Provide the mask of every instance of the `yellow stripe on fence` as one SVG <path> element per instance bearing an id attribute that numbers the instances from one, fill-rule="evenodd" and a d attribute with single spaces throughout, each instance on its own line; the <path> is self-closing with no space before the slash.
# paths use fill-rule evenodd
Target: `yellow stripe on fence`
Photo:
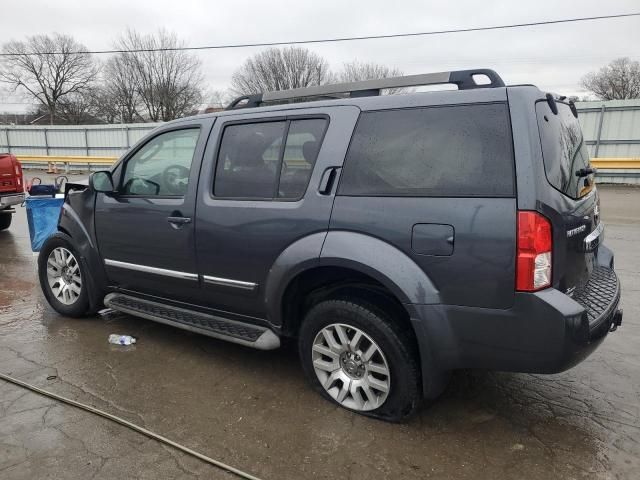
<path id="1" fill-rule="evenodd" d="M 94 164 L 111 165 L 119 158 L 114 156 L 57 156 L 35 155 L 16 155 L 21 162 L 30 163 L 41 163 L 45 164 L 52 163 L 75 164 Z M 640 169 L 640 157 L 624 158 L 601 158 L 592 158 L 591 162 L 593 166 L 599 169 Z M 294 163 L 290 161 L 287 163 Z"/>
<path id="2" fill-rule="evenodd" d="M 598 169 L 640 169 L 640 158 L 606 158 L 601 157 L 597 158 L 592 158 L 591 161 L 592 165 Z"/>
<path id="3" fill-rule="evenodd" d="M 35 155 L 16 155 L 16 156 L 20 162 L 29 163 L 41 163 L 45 164 L 52 163 L 61 163 L 68 164 L 66 163 L 83 164 L 104 164 L 111 165 L 119 158 L 114 156 L 57 156 Z"/>

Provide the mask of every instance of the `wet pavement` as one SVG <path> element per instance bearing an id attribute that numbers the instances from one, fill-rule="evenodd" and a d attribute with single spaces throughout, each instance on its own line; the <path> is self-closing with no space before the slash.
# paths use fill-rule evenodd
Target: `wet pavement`
<path id="1" fill-rule="evenodd" d="M 640 479 L 640 228 L 640 188 L 602 187 L 602 217 L 607 224 L 606 243 L 615 250 L 617 270 L 623 284 L 624 324 L 586 361 L 565 373 L 550 376 L 479 371 L 456 372 L 444 396 L 405 425 L 389 424 L 349 413 L 326 402 L 307 387 L 293 346 L 270 352 L 255 351 L 133 317 L 118 315 L 80 319 L 63 318 L 48 307 L 36 282 L 36 257 L 30 251 L 24 209 L 20 209 L 9 232 L 0 232 L 0 371 L 41 387 L 111 412 L 192 448 L 265 479 L 376 479 L 380 478 L 533 479 Z M 0 381 L 0 479 L 79 478 L 230 479 L 235 477 L 111 422 Z M 106 343 L 109 333 L 124 333 L 139 337 L 138 345 L 119 348 Z"/>

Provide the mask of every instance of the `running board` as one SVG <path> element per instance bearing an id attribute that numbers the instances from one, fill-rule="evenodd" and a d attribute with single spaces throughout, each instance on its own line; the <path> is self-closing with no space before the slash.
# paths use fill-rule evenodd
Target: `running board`
<path id="1" fill-rule="evenodd" d="M 119 293 L 111 293 L 105 297 L 104 302 L 107 307 L 122 312 L 197 333 L 262 350 L 271 350 L 280 347 L 280 339 L 271 329 L 207 314 Z"/>

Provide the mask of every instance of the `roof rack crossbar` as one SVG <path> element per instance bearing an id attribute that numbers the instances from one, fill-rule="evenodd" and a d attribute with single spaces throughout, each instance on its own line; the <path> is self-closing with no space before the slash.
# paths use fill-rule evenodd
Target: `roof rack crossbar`
<path id="1" fill-rule="evenodd" d="M 236 98 L 226 109 L 259 107 L 262 103 L 282 101 L 299 98 L 320 97 L 325 97 L 338 94 L 348 94 L 352 97 L 372 96 L 379 95 L 381 90 L 395 88 L 444 84 L 456 84 L 460 90 L 483 88 L 505 87 L 504 82 L 496 72 L 490 69 L 476 69 L 472 70 L 451 71 L 393 77 L 353 82 L 308 87 L 246 95 Z M 477 83 L 475 76 L 485 76 L 489 81 L 485 83 Z"/>

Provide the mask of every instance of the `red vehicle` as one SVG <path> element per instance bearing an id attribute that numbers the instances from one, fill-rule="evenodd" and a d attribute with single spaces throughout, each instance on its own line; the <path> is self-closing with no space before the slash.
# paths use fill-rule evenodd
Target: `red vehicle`
<path id="1" fill-rule="evenodd" d="M 0 231 L 9 228 L 12 218 L 12 214 L 16 212 L 12 207 L 23 202 L 25 198 L 22 167 L 17 159 L 14 155 L 7 153 L 0 153 Z"/>

